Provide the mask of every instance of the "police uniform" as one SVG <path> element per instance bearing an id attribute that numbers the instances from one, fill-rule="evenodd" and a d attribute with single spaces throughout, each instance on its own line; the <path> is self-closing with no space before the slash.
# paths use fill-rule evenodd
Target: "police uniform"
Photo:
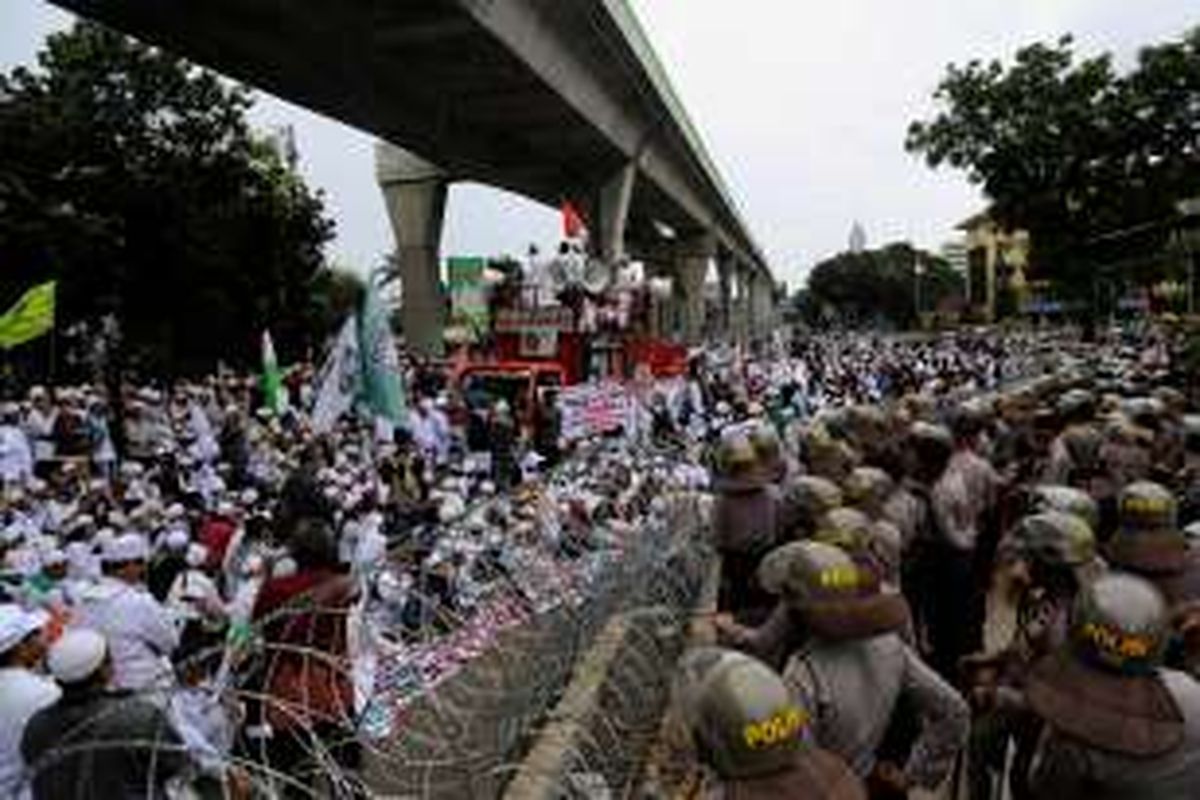
<path id="1" fill-rule="evenodd" d="M 1167 605 L 1152 584 L 1131 575 L 1114 573 L 1099 579 L 1082 590 L 1075 604 L 1070 644 L 1039 662 L 1030 675 L 1028 694 L 1030 705 L 1047 723 L 1032 775 L 1033 796 L 1050 800 L 1085 797 L 1089 800 L 1188 800 L 1195 797 L 1200 783 L 1200 685 L 1185 675 L 1160 667 L 1167 631 Z"/>

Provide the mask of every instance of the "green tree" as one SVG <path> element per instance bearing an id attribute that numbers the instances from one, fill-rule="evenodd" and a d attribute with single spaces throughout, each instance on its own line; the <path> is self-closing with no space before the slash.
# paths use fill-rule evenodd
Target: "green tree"
<path id="1" fill-rule="evenodd" d="M 1195 193 L 1200 177 L 1200 35 L 1199 28 L 1179 40 L 1143 49 L 1133 70 L 1122 76 L 1114 71 L 1110 55 L 1078 60 L 1069 36 L 1052 45 L 1036 44 L 1019 50 L 1012 66 L 974 61 L 963 67 L 951 65 L 933 96 L 943 108 L 931 120 L 912 122 L 905 144 L 909 151 L 923 156 L 931 167 L 946 165 L 965 171 L 969 180 L 979 185 L 992 204 L 991 213 L 1004 226 L 1029 230 L 1032 242 L 1031 265 L 1038 275 L 1057 280 L 1081 295 L 1103 271 L 1129 273 L 1132 266 L 1144 270 L 1134 278 L 1150 279 L 1170 263 L 1163 255 L 1178 198 Z"/>
<path id="2" fill-rule="evenodd" d="M 334 233 L 319 196 L 310 191 L 270 143 L 252 134 L 245 117 L 252 100 L 247 90 L 166 52 L 91 23 L 80 23 L 68 32 L 50 35 L 34 69 L 20 68 L 0 77 L 0 264 L 0 303 L 36 281 L 56 276 L 60 289 L 59 316 L 64 323 L 94 322 L 108 312 L 119 318 L 129 360 L 150 374 L 170 375 L 211 370 L 218 360 L 249 367 L 256 363 L 258 334 L 269 326 L 285 361 L 309 351 L 324 335 L 326 299 L 320 294 L 333 283 L 324 273 L 322 247 Z"/>
<path id="3" fill-rule="evenodd" d="M 893 243 L 876 250 L 841 253 L 817 264 L 809 274 L 804 304 L 808 310 L 830 307 L 837 313 L 843 323 L 855 326 L 903 327 L 913 324 L 918 290 L 923 311 L 932 311 L 946 298 L 962 295 L 963 278 L 944 260 L 927 252 L 917 250 L 907 243 Z M 918 282 L 916 270 L 919 263 L 923 272 Z"/>

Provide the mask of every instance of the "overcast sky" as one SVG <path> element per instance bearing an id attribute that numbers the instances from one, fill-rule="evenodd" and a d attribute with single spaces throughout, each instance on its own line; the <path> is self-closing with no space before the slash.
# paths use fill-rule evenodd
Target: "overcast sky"
<path id="1" fill-rule="evenodd" d="M 829 3 L 772 0 L 631 0 L 752 229 L 778 275 L 793 284 L 814 262 L 845 248 L 853 221 L 861 220 L 871 245 L 902 238 L 933 249 L 952 236 L 954 224 L 981 207 L 980 195 L 957 173 L 932 171 L 902 150 L 908 121 L 931 112 L 929 96 L 949 62 L 1010 57 L 1020 45 L 1073 32 L 1084 52 L 1113 51 L 1127 64 L 1140 46 L 1174 37 L 1200 21 L 1200 0 L 839 0 Z M 374 178 L 371 137 L 262 94 L 252 117 L 262 127 L 289 123 L 295 127 L 303 172 L 311 184 L 322 189 L 339 231 L 330 256 L 364 270 L 391 248 L 391 236 Z M 451 189 L 443 254 L 521 254 L 529 241 L 552 245 L 558 232 L 557 214 L 510 194 L 468 184 Z M 0 0 L 0 70 L 31 61 L 44 35 L 70 23 L 71 17 L 40 0 Z"/>

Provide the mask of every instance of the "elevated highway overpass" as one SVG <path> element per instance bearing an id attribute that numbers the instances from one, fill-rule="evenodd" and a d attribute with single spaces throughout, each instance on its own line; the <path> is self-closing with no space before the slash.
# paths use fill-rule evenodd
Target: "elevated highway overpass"
<path id="1" fill-rule="evenodd" d="M 443 302 L 438 279 L 439 245 L 448 183 L 460 179 L 497 186 L 552 205 L 571 200 L 584 210 L 598 250 L 608 259 L 629 255 L 649 261 L 656 272 L 673 276 L 682 337 L 695 342 L 704 329 L 704 276 L 714 259 L 721 279 L 721 332 L 744 338 L 762 332 L 769 318 L 773 284 L 768 266 L 627 0 L 140 0 L 53 0 L 56 4 L 181 54 L 192 60 L 375 135 L 391 146 L 381 146 L 376 169 L 393 225 L 404 282 L 406 334 L 418 350 L 432 351 L 439 345 Z"/>

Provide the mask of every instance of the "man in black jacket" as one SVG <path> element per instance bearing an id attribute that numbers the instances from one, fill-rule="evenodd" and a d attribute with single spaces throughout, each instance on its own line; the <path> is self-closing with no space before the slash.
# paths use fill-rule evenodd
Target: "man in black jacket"
<path id="1" fill-rule="evenodd" d="M 74 628 L 63 635 L 49 651 L 48 667 L 64 691 L 59 701 L 35 714 L 29 721 L 22 742 L 22 752 L 32 774 L 33 800 L 148 800 L 165 797 L 165 781 L 184 770 L 189 762 L 181 740 L 160 708 L 128 692 L 113 692 L 106 689 L 111 675 L 111 661 L 105 639 L 95 631 Z"/>

